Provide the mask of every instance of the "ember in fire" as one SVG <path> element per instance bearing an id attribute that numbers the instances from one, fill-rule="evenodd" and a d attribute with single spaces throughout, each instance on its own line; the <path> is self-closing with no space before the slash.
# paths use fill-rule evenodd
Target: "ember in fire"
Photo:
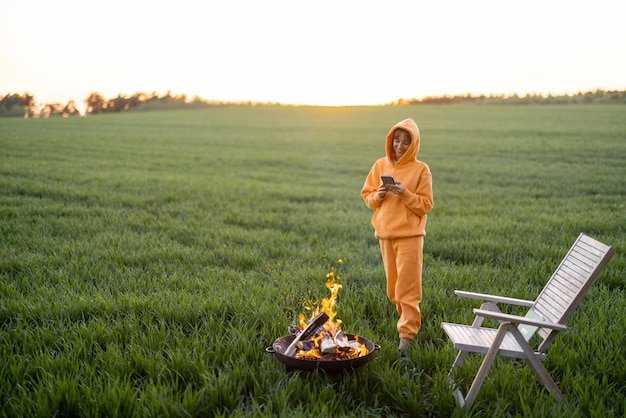
<path id="1" fill-rule="evenodd" d="M 313 337 L 307 340 L 299 341 L 296 346 L 299 349 L 294 357 L 304 359 L 319 359 L 324 360 L 343 359 L 360 357 L 368 354 L 368 350 L 365 344 L 360 343 L 357 335 L 354 339 L 348 339 L 341 329 L 342 321 L 337 318 L 336 306 L 338 291 L 342 286 L 340 282 L 341 278 L 332 271 L 326 275 L 327 280 L 326 285 L 331 294 L 329 298 L 323 298 L 320 304 L 316 306 L 307 308 L 313 313 L 307 318 L 302 312 L 299 316 L 299 332 L 303 331 L 311 320 L 321 312 L 325 312 L 329 318 Z"/>

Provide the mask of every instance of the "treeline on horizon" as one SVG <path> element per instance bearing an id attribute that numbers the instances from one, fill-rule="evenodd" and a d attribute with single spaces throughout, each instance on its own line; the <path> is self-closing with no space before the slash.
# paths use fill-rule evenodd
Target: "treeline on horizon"
<path id="1" fill-rule="evenodd" d="M 207 100 L 197 96 L 190 100 L 184 95 L 172 95 L 169 90 L 165 95 L 160 96 L 155 93 L 148 94 L 140 92 L 127 96 L 120 94 L 114 98 L 107 99 L 98 93 L 92 93 L 84 102 L 86 106 L 84 116 L 131 111 L 142 111 L 199 108 L 222 106 L 281 106 L 285 105 L 278 102 L 254 102 L 250 101 L 234 102 Z M 626 90 L 609 90 L 597 89 L 592 91 L 580 92 L 572 95 L 528 94 L 524 96 L 499 94 L 485 95 L 454 95 L 430 96 L 419 99 L 401 99 L 384 105 L 392 106 L 434 104 L 475 103 L 515 104 L 626 104 Z M 33 95 L 26 93 L 20 94 L 10 93 L 4 96 L 0 96 L 0 117 L 62 117 L 81 116 L 73 99 L 66 104 L 54 103 L 38 105 Z"/>

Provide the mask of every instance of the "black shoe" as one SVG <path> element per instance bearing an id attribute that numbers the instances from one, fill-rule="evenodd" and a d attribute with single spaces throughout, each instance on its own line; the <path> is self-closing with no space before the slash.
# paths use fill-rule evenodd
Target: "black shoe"
<path id="1" fill-rule="evenodd" d="M 401 350 L 400 353 L 399 366 L 400 364 L 401 369 L 405 369 L 409 364 L 410 363 L 410 359 L 408 358 L 408 354 L 407 350 Z"/>

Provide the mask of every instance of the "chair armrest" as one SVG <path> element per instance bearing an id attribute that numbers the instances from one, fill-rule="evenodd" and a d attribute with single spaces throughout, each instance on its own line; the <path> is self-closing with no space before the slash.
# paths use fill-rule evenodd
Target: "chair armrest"
<path id="1" fill-rule="evenodd" d="M 472 292 L 457 290 L 453 291 L 457 296 L 488 301 L 496 303 L 503 303 L 521 306 L 530 307 L 534 304 L 534 301 L 505 297 Z"/>
<path id="2" fill-rule="evenodd" d="M 525 324 L 542 328 L 549 328 L 554 330 L 563 331 L 567 329 L 566 325 L 525 317 L 480 309 L 474 309 L 473 311 L 475 315 L 486 318 L 495 319 L 495 320 L 521 324 Z"/>

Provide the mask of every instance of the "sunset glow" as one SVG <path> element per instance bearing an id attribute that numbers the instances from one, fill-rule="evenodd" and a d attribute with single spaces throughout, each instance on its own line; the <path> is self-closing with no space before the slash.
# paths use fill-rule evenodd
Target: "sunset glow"
<path id="1" fill-rule="evenodd" d="M 208 100 L 330 105 L 382 104 L 404 99 L 451 94 L 514 94 L 541 93 L 568 94 L 596 89 L 626 89 L 626 24 L 626 2 L 615 0 L 590 2 L 533 0 L 521 3 L 480 0 L 435 2 L 393 1 L 385 3 L 362 1 L 319 1 L 313 2 L 236 0 L 225 2 L 118 0 L 100 3 L 72 0 L 51 1 L 1 1 L 0 94 L 29 92 L 41 103 L 76 101 L 79 106 L 94 91 L 108 98 L 142 92 L 183 94 Z"/>

